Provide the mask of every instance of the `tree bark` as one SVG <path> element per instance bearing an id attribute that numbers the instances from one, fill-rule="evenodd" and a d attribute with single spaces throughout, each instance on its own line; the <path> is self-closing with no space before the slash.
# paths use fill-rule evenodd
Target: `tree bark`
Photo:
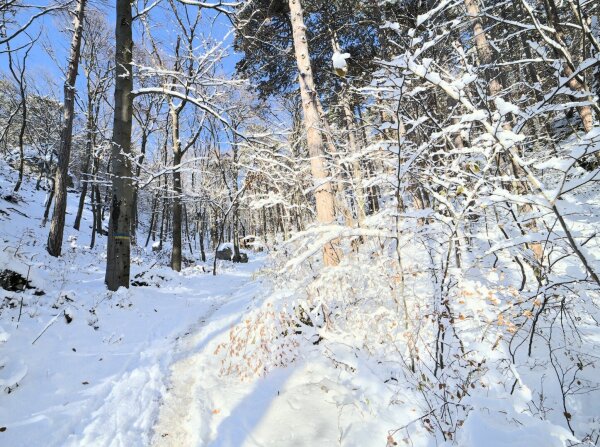
<path id="1" fill-rule="evenodd" d="M 90 244 L 90 249 L 93 249 L 95 245 L 97 229 L 98 227 L 98 221 L 100 218 L 99 204 L 96 203 L 96 195 L 97 185 L 93 184 L 90 190 L 90 198 L 93 218 L 92 223 L 92 230 Z"/>
<path id="2" fill-rule="evenodd" d="M 24 157 L 25 159 L 24 146 L 25 142 L 24 139 L 27 126 L 27 118 L 28 114 L 27 101 L 27 82 L 25 76 L 26 62 L 31 46 L 26 51 L 20 69 L 15 70 L 15 66 L 13 63 L 13 57 L 10 49 L 10 45 L 7 41 L 8 61 L 9 69 L 19 88 L 20 103 L 19 107 L 21 110 L 21 123 L 19 131 L 18 140 L 20 160 L 19 159 L 18 179 L 13 189 L 14 192 L 18 192 L 22 184 L 24 173 Z"/>
<path id="3" fill-rule="evenodd" d="M 22 184 L 24 173 L 24 161 L 25 157 L 24 150 L 24 137 L 27 125 L 27 103 L 26 94 L 23 86 L 21 83 L 20 88 L 20 92 L 22 100 L 22 120 L 20 128 L 18 140 L 19 144 L 19 152 L 20 158 L 19 162 L 18 179 L 13 190 L 14 192 L 18 192 Z"/>
<path id="4" fill-rule="evenodd" d="M 173 151 L 173 186 L 174 194 L 172 212 L 173 212 L 172 227 L 173 232 L 172 235 L 173 240 L 172 245 L 171 268 L 177 272 L 181 271 L 182 255 L 182 206 L 181 201 L 182 189 L 180 165 L 182 160 L 181 145 L 179 131 L 179 115 L 176 109 L 171 107 Z"/>
<path id="5" fill-rule="evenodd" d="M 187 208 L 185 204 L 185 202 L 182 206 L 185 225 L 185 230 L 186 238 L 190 252 L 193 256 L 193 249 L 191 241 L 190 233 L 189 228 L 189 218 Z"/>
<path id="6" fill-rule="evenodd" d="M 88 81 L 88 94 L 87 117 L 87 127 L 86 158 L 82 174 L 85 176 L 89 176 L 90 164 L 94 147 L 94 131 L 93 108 L 92 99 L 89 93 L 90 86 Z M 74 229 L 79 231 L 87 191 L 89 178 L 83 182 L 77 213 L 74 224 Z"/>
<path id="7" fill-rule="evenodd" d="M 55 184 L 53 179 L 52 178 L 51 183 L 52 183 L 47 201 L 45 208 L 45 210 L 42 222 L 42 226 L 45 227 L 46 224 L 48 219 L 52 203 L 54 198 L 55 192 Z"/>
<path id="8" fill-rule="evenodd" d="M 355 159 L 352 163 L 352 184 L 354 188 L 354 193 L 356 202 L 357 216 L 358 225 L 361 227 L 366 217 L 365 208 L 366 201 L 363 183 L 363 175 L 359 159 Z M 355 117 L 350 104 L 347 91 L 342 92 L 342 103 L 348 134 L 348 142 L 350 147 L 350 151 L 355 155 L 360 151 L 356 137 L 356 132 Z"/>
<path id="9" fill-rule="evenodd" d="M 145 246 L 146 247 L 148 246 L 150 239 L 155 231 L 154 230 L 156 219 L 158 204 L 158 198 L 155 196 L 152 201 L 151 210 L 151 218 L 149 226 L 148 234 L 146 239 Z"/>
<path id="10" fill-rule="evenodd" d="M 75 220 L 73 227 L 74 229 L 79 231 L 85 202 L 85 198 L 87 194 L 88 186 L 88 179 L 84 179 L 79 200 L 77 212 Z M 82 172 L 83 176 L 87 176 L 88 174 L 90 163 L 91 155 L 88 153 L 86 156 L 86 160 L 84 164 L 84 168 Z"/>
<path id="11" fill-rule="evenodd" d="M 316 202 L 317 220 L 322 224 L 332 224 L 335 219 L 334 196 L 333 189 L 325 162 L 325 156 L 323 136 L 320 129 L 321 125 L 317 103 L 317 93 L 315 88 L 303 15 L 301 0 L 288 0 L 293 34 L 294 47 L 299 73 L 299 80 L 304 116 L 304 123 L 307 134 L 307 144 L 311 161 L 311 168 L 313 179 L 316 185 L 314 194 Z M 340 252 L 331 241 L 323 247 L 323 256 L 324 264 L 328 266 L 336 266 L 340 260 Z"/>
<path id="12" fill-rule="evenodd" d="M 206 230 L 206 213 L 207 215 L 206 209 L 201 215 L 199 225 L 199 242 L 201 254 L 201 258 L 202 262 L 206 262 L 206 256 L 204 244 L 205 244 L 204 237 Z"/>
<path id="13" fill-rule="evenodd" d="M 115 109 L 114 116 L 112 144 L 112 197 L 109 224 L 107 263 L 105 281 L 109 290 L 116 291 L 120 286 L 129 287 L 130 271 L 130 235 L 133 193 L 131 162 L 129 158 L 131 147 L 133 87 L 132 66 L 132 52 L 133 48 L 131 4 L 129 0 L 116 0 L 116 7 L 117 13 L 115 30 L 116 52 L 114 105 Z"/>
<path id="14" fill-rule="evenodd" d="M 138 226 L 138 199 L 139 193 L 137 183 L 136 183 L 134 188 L 133 195 L 133 206 L 132 204 L 133 211 L 131 232 L 132 240 L 132 244 L 136 246 L 136 234 Z M 141 141 L 140 150 L 140 156 L 137 161 L 137 164 L 135 170 L 135 177 L 137 182 L 140 176 L 141 172 L 141 167 L 145 159 L 146 149 L 148 140 L 148 136 L 147 131 L 143 130 Z"/>
<path id="15" fill-rule="evenodd" d="M 58 167 L 56 172 L 55 189 L 55 202 L 47 245 L 47 250 L 50 255 L 57 257 L 61 255 L 62 243 L 64 232 L 67 198 L 68 167 L 69 167 L 72 139 L 75 99 L 75 84 L 78 72 L 86 0 L 78 0 L 77 10 L 73 22 L 73 33 L 66 78 L 64 86 L 64 120 L 61 135 L 61 140 L 58 158 Z"/>
<path id="16" fill-rule="evenodd" d="M 569 47 L 566 42 L 563 29 L 556 5 L 554 0 L 546 0 L 544 4 L 549 19 L 552 24 L 555 39 L 563 48 L 568 49 Z M 564 77 L 569 78 L 568 85 L 572 90 L 580 92 L 585 92 L 587 88 L 582 81 L 581 75 L 575 76 L 575 68 L 568 60 L 563 63 L 563 71 Z M 589 132 L 593 129 L 594 121 L 594 117 L 592 107 L 588 105 L 577 106 L 577 108 L 585 133 Z M 560 60 L 563 56 L 559 50 L 554 48 L 555 56 Z M 582 101 L 587 100 L 583 97 Z"/>
<path id="17" fill-rule="evenodd" d="M 478 0 L 464 0 L 465 5 L 468 15 L 472 17 L 473 21 L 473 37 L 476 47 L 479 60 L 481 65 L 485 66 L 485 76 L 488 81 L 488 90 L 491 97 L 496 96 L 502 89 L 502 84 L 499 78 L 500 74 L 493 66 L 492 61 L 493 55 L 491 46 L 488 41 L 480 15 L 480 9 L 478 4 Z"/>

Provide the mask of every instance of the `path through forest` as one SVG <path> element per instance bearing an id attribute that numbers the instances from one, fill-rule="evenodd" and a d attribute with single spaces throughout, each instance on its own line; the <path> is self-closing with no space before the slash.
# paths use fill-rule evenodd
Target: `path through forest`
<path id="1" fill-rule="evenodd" d="M 246 265 L 239 265 L 225 272 L 222 276 L 202 275 L 188 277 L 188 290 L 182 293 L 177 290 L 168 291 L 177 299 L 183 299 L 193 304 L 180 312 L 202 313 L 191 326 L 184 323 L 189 319 L 173 314 L 164 323 L 172 326 L 171 335 L 165 338 L 152 336 L 138 352 L 132 353 L 128 361 L 132 368 L 126 367 L 118 378 L 110 377 L 111 386 L 108 394 L 97 401 L 101 404 L 92 412 L 81 433 L 72 438 L 69 445 L 120 446 L 150 445 L 152 434 L 158 429 L 155 445 L 163 445 L 162 440 L 176 440 L 174 445 L 196 445 L 192 440 L 197 433 L 181 431 L 186 421 L 195 421 L 197 427 L 202 427 L 201 421 L 196 421 L 197 412 L 193 408 L 204 403 L 194 399 L 203 371 L 196 368 L 189 360 L 210 341 L 240 319 L 244 310 L 252 301 L 256 286 L 251 284 L 253 274 L 261 264 L 261 260 L 255 260 Z M 160 417 L 154 431 L 158 413 Z"/>
<path id="2" fill-rule="evenodd" d="M 69 228 L 65 239 L 69 241 L 69 248 L 58 261 L 50 257 L 39 240 L 44 240 L 45 228 L 39 225 L 43 210 L 36 206 L 43 197 L 43 191 L 36 191 L 31 183 L 25 183 L 18 204 L 0 203 L 3 218 L 1 235 L 4 245 L 0 258 L 3 264 L 27 276 L 33 288 L 25 297 L 17 292 L 4 291 L 6 305 L 1 309 L 0 342 L 0 382 L 5 390 L 0 407 L 0 425 L 3 429 L 0 446 L 148 446 L 164 395 L 167 406 L 172 400 L 170 382 L 178 383 L 177 365 L 224 331 L 249 306 L 261 283 L 253 278 L 265 259 L 259 255 L 252 256 L 248 264 L 222 263 L 217 277 L 211 274 L 209 265 L 195 264 L 177 273 L 166 267 L 144 268 L 146 254 L 140 251 L 133 267 L 135 286 L 113 293 L 107 292 L 104 283 L 104 245 L 91 250 L 77 232 Z M 92 218 L 87 209 L 83 216 L 83 225 L 90 225 Z M 0 190 L 13 180 L 0 175 Z M 70 201 L 68 212 L 75 212 L 76 201 Z"/>

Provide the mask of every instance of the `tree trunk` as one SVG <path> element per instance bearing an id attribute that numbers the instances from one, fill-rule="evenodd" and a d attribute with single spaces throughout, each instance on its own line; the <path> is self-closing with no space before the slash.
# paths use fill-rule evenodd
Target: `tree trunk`
<path id="1" fill-rule="evenodd" d="M 51 180 L 52 184 L 49 195 L 47 201 L 43 218 L 42 222 L 42 226 L 45 227 L 46 224 L 48 219 L 52 203 L 54 198 L 55 192 L 55 185 L 54 180 Z"/>
<path id="2" fill-rule="evenodd" d="M 552 24 L 555 39 L 563 48 L 568 49 L 561 22 L 556 5 L 554 0 L 548 0 L 543 2 L 549 19 Z M 587 89 L 583 82 L 582 75 L 574 76 L 575 68 L 568 60 L 563 63 L 563 74 L 565 78 L 570 78 L 567 84 L 572 91 L 585 92 Z M 590 132 L 594 124 L 594 117 L 591 105 L 582 105 L 577 108 L 585 133 Z M 554 53 L 559 60 L 564 57 L 557 48 L 554 48 Z M 600 156 L 596 155 L 597 160 L 600 160 Z M 582 98 L 580 101 L 586 101 L 586 98 Z"/>
<path id="3" fill-rule="evenodd" d="M 116 51 L 113 137 L 112 142 L 112 195 L 108 242 L 107 264 L 105 281 L 109 290 L 116 291 L 120 286 L 129 287 L 130 271 L 130 234 L 133 193 L 131 164 L 129 158 L 131 150 L 132 115 L 132 91 L 133 87 L 132 66 L 132 52 L 133 48 L 131 4 L 129 0 L 116 0 L 116 6 L 117 14 L 115 31 Z"/>
<path id="4" fill-rule="evenodd" d="M 56 257 L 60 256 L 64 231 L 67 200 L 67 187 L 68 171 L 72 141 L 75 98 L 75 83 L 78 73 L 85 7 L 87 0 L 79 0 L 76 13 L 73 22 L 73 32 L 66 80 L 64 86 L 64 119 L 58 156 L 58 167 L 56 172 L 55 189 L 55 203 L 47 245 L 47 250 L 49 254 Z"/>
<path id="5" fill-rule="evenodd" d="M 146 150 L 148 138 L 147 132 L 143 131 L 141 140 L 140 151 L 140 156 L 137 161 L 137 164 L 135 170 L 135 174 L 136 182 L 133 193 L 133 203 L 132 207 L 133 211 L 132 220 L 131 234 L 132 238 L 131 240 L 133 245 L 136 245 L 136 233 L 138 226 L 138 187 L 137 182 L 139 178 L 141 171 L 141 167 L 144 161 L 145 157 Z"/>
<path id="6" fill-rule="evenodd" d="M 19 168 L 18 179 L 13 189 L 14 192 L 18 192 L 22 184 L 24 173 L 24 157 L 25 159 L 24 146 L 25 143 L 24 138 L 27 126 L 27 94 L 26 90 L 27 86 L 27 82 L 25 76 L 25 69 L 26 62 L 31 46 L 26 51 L 19 71 L 17 72 L 13 63 L 13 59 L 9 43 L 7 42 L 8 59 L 9 69 L 13 77 L 18 84 L 19 89 L 21 114 L 21 123 L 18 137 L 19 153 L 20 158 L 19 163 Z"/>
<path id="7" fill-rule="evenodd" d="M 21 84 L 20 89 L 22 100 L 22 120 L 18 138 L 20 159 L 19 164 L 18 179 L 13 190 L 14 192 L 18 192 L 22 184 L 24 172 L 24 160 L 25 156 L 24 151 L 24 137 L 27 125 L 27 101 L 24 89 Z"/>
<path id="8" fill-rule="evenodd" d="M 233 158 L 234 162 L 233 177 L 233 194 L 232 199 L 234 200 L 232 212 L 233 218 L 233 236 L 234 254 L 232 260 L 237 263 L 241 261 L 240 249 L 239 244 L 240 244 L 239 229 L 239 183 L 238 185 L 239 168 L 237 167 L 239 150 L 236 139 L 235 133 L 233 136 L 233 152 L 234 156 Z"/>
<path id="9" fill-rule="evenodd" d="M 354 194 L 356 199 L 357 219 L 359 226 L 361 226 L 366 216 L 365 209 L 365 194 L 363 184 L 363 177 L 359 159 L 355 158 L 352 164 L 352 183 L 354 187 Z M 356 132 L 355 117 L 350 104 L 347 91 L 342 93 L 342 102 L 348 135 L 348 142 L 350 147 L 350 151 L 354 154 L 358 154 L 359 148 L 356 137 Z"/>
<path id="10" fill-rule="evenodd" d="M 92 99 L 88 92 L 87 122 L 86 160 L 84 165 L 84 169 L 82 173 L 85 176 L 89 176 L 90 164 L 94 147 L 94 131 L 93 110 Z M 87 193 L 89 177 L 83 183 L 76 218 L 75 217 L 74 229 L 79 230 L 86 196 Z M 89 88 L 89 82 L 88 84 L 88 90 Z"/>
<path id="11" fill-rule="evenodd" d="M 95 212 L 96 216 L 96 226 L 95 226 L 97 234 L 104 234 L 102 222 L 102 210 L 103 206 L 102 199 L 100 192 L 100 188 L 98 185 L 94 185 L 92 194 L 95 195 L 92 199 L 94 201 L 96 208 Z"/>
<path id="12" fill-rule="evenodd" d="M 159 240 L 158 251 L 162 250 L 164 237 L 164 226 L 166 207 L 166 202 L 163 198 L 162 203 L 161 218 L 159 230 L 159 234 L 158 238 Z"/>
<path id="13" fill-rule="evenodd" d="M 480 15 L 480 9 L 478 4 L 478 0 L 464 0 L 465 5 L 468 15 L 473 18 L 473 39 L 474 39 L 480 64 L 486 67 L 485 72 L 485 76 L 489 83 L 488 88 L 490 96 L 496 96 L 502 90 L 502 86 L 499 72 L 493 68 L 493 55 L 491 46 L 488 41 Z"/>
<path id="14" fill-rule="evenodd" d="M 79 200 L 77 212 L 73 228 L 79 231 L 85 202 L 85 198 L 87 194 L 88 186 L 88 179 L 84 179 Z M 86 177 L 88 174 L 90 163 L 91 156 L 89 153 L 86 155 L 86 159 L 82 173 Z"/>
<path id="15" fill-rule="evenodd" d="M 173 156 L 173 182 L 174 196 L 173 200 L 172 239 L 173 237 L 172 245 L 171 268 L 177 272 L 181 271 L 182 255 L 182 207 L 181 200 L 182 190 L 180 166 L 182 158 L 181 148 L 179 138 L 179 116 L 176 110 L 172 108 L 171 111 L 172 124 Z"/>
<path id="16" fill-rule="evenodd" d="M 158 202 L 158 198 L 154 197 L 152 201 L 151 210 L 151 217 L 147 238 L 145 243 L 145 247 L 147 247 L 149 243 L 150 239 L 153 234 L 156 220 L 157 208 Z"/>
<path id="17" fill-rule="evenodd" d="M 206 256 L 204 244 L 204 238 L 205 226 L 203 222 L 202 222 L 200 227 L 199 236 L 199 242 L 201 254 L 201 258 L 202 262 L 206 262 Z"/>
<path id="18" fill-rule="evenodd" d="M 329 173 L 325 164 L 325 156 L 323 136 L 320 130 L 321 126 L 317 103 L 317 94 L 314 83 L 301 2 L 301 0 L 288 0 L 292 27 L 295 53 L 299 72 L 299 80 L 304 116 L 304 122 L 307 134 L 307 144 L 311 161 L 311 168 L 313 179 L 316 185 L 315 192 L 317 219 L 321 224 L 331 224 L 335 221 L 334 197 L 332 185 L 328 179 Z M 324 265 L 333 266 L 338 264 L 340 260 L 340 252 L 331 241 L 323 247 L 323 255 Z"/>
<path id="19" fill-rule="evenodd" d="M 262 233 L 264 240 L 265 245 L 268 245 L 268 229 L 267 224 L 266 209 L 263 205 L 261 212 L 262 232 Z"/>
<path id="20" fill-rule="evenodd" d="M 90 249 L 93 249 L 95 245 L 97 229 L 98 229 L 100 216 L 99 204 L 96 199 L 97 186 L 94 182 L 90 189 L 90 198 L 93 218 L 92 223 L 92 229 L 90 245 Z M 97 170 L 96 164 L 98 160 L 94 160 L 94 166 L 92 167 L 93 173 L 93 178 L 95 178 L 95 174 Z M 99 198 L 99 193 L 97 195 Z"/>
<path id="21" fill-rule="evenodd" d="M 357 154 L 359 151 L 359 146 L 357 140 L 357 133 L 354 113 L 351 106 L 350 89 L 350 82 L 346 81 L 342 87 L 339 95 L 343 113 L 343 118 L 346 126 L 347 138 L 349 149 L 352 154 Z M 365 211 L 365 197 L 363 185 L 363 177 L 359 159 L 355 157 L 351 167 L 350 182 L 353 188 L 353 194 L 355 198 L 356 215 L 359 227 L 361 226 L 366 216 Z M 332 50 L 341 54 L 342 50 L 339 45 L 336 33 L 332 32 L 331 38 L 332 44 Z"/>
<path id="22" fill-rule="evenodd" d="M 189 228 L 189 218 L 188 214 L 187 207 L 184 203 L 182 206 L 183 210 L 183 214 L 185 223 L 185 230 L 186 238 L 190 252 L 193 256 L 193 249 L 191 241 L 190 233 Z"/>
<path id="23" fill-rule="evenodd" d="M 371 214 L 374 214 L 379 211 L 379 189 L 377 185 L 373 185 L 367 189 L 367 197 L 369 205 L 369 210 L 367 211 Z M 375 171 L 375 166 L 372 160 L 366 160 L 365 165 L 368 180 L 370 179 Z M 366 131 L 364 125 L 360 126 L 360 131 L 361 143 L 366 147 L 368 144 L 368 139 Z M 358 116 L 359 122 L 364 122 L 362 112 L 360 107 L 356 107 L 356 111 Z"/>

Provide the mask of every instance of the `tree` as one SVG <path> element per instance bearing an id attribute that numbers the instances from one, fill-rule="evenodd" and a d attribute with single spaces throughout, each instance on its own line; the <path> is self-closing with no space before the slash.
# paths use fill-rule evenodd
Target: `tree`
<path id="1" fill-rule="evenodd" d="M 97 170 L 98 160 L 95 154 L 101 141 L 100 115 L 103 104 L 108 102 L 106 95 L 112 81 L 111 76 L 114 61 L 109 60 L 112 54 L 106 20 L 102 15 L 92 12 L 86 15 L 83 36 L 82 60 L 86 86 L 86 101 L 82 107 L 86 117 L 86 124 L 85 151 L 82 169 L 80 173 L 81 179 L 81 190 L 76 217 L 74 223 L 74 229 L 79 230 L 87 192 L 91 190 L 91 203 L 94 204 L 94 188 L 99 187 L 91 181 Z"/>
<path id="2" fill-rule="evenodd" d="M 375 69 L 374 61 L 383 49 L 378 41 L 380 33 L 380 16 L 383 10 L 392 9 L 391 5 L 385 6 L 378 6 L 376 1 L 367 3 L 355 0 L 334 0 L 325 2 L 318 0 L 304 0 L 302 4 L 303 14 L 315 82 L 320 88 L 319 96 L 326 105 L 333 100 L 339 80 L 331 65 L 333 50 L 331 39 L 335 33 L 345 52 L 351 53 L 352 62 L 348 67 L 347 76 L 361 85 L 369 84 L 370 75 Z M 293 94 L 297 84 L 298 69 L 294 52 L 290 50 L 293 44 L 293 31 L 289 13 L 290 9 L 287 0 L 253 0 L 243 4 L 235 16 L 236 36 L 234 44 L 237 51 L 242 53 L 243 57 L 236 65 L 238 73 L 255 81 L 262 98 L 280 94 Z"/>
<path id="3" fill-rule="evenodd" d="M 72 140 L 75 103 L 75 84 L 78 74 L 81 44 L 83 31 L 86 0 L 78 0 L 77 7 L 73 20 L 73 33 L 64 89 L 63 128 L 61 134 L 61 141 L 58 156 L 58 165 L 55 182 L 55 203 L 47 245 L 48 254 L 56 257 L 60 256 L 64 231 L 67 200 L 67 181 L 71 150 Z"/>
<path id="4" fill-rule="evenodd" d="M 130 269 L 130 237 L 132 213 L 133 193 L 131 161 L 129 157 L 131 152 L 132 117 L 133 97 L 132 93 L 133 87 L 132 55 L 133 49 L 131 3 L 127 0 L 116 0 L 115 53 L 115 72 L 114 111 L 112 146 L 112 180 L 108 243 L 107 248 L 107 261 L 105 281 L 109 290 L 115 291 L 120 287 L 129 287 Z"/>
<path id="5" fill-rule="evenodd" d="M 171 267 L 177 271 L 181 271 L 183 250 L 182 237 L 184 218 L 184 189 L 182 171 L 185 156 L 200 138 L 206 116 L 212 116 L 225 127 L 232 127 L 227 121 L 225 112 L 229 106 L 220 100 L 223 88 L 227 85 L 241 85 L 240 81 L 228 81 L 217 77 L 218 67 L 227 52 L 222 42 L 215 42 L 209 39 L 203 39 L 200 29 L 203 8 L 196 8 L 172 0 L 170 4 L 177 32 L 177 36 L 174 45 L 174 54 L 165 53 L 153 36 L 146 16 L 143 20 L 154 66 L 144 66 L 140 71 L 141 79 L 147 82 L 134 92 L 136 96 L 147 95 L 159 95 L 167 100 L 172 159 L 170 167 L 164 166 L 165 171 L 172 175 L 173 189 L 170 195 L 172 219 L 172 240 Z M 164 196 L 164 206 L 168 202 Z M 168 159 L 165 152 L 165 164 Z M 167 190 L 167 181 L 163 183 Z M 187 222 L 187 210 L 185 216 Z"/>
<path id="6" fill-rule="evenodd" d="M 17 86 L 20 100 L 18 110 L 21 110 L 21 121 L 18 133 L 19 161 L 19 172 L 18 179 L 13 190 L 18 193 L 22 183 L 24 173 L 25 153 L 25 134 L 27 126 L 28 115 L 27 100 L 27 89 L 26 66 L 27 60 L 34 43 L 33 41 L 27 45 L 22 59 L 20 63 L 15 60 L 15 56 L 10 46 L 10 42 L 6 42 L 8 54 L 9 70 Z M 7 122 L 10 126 L 11 119 Z"/>
<path id="7" fill-rule="evenodd" d="M 53 2 L 47 5 L 40 5 L 24 3 L 18 0 L 12 0 L 10 1 L 3 1 L 0 5 L 0 45 L 8 44 L 24 34 L 31 44 L 36 39 L 32 39 L 27 33 L 28 29 L 40 18 L 46 15 L 63 10 L 72 2 L 68 0 L 64 2 Z M 30 13 L 27 18 L 21 17 L 24 12 Z M 12 51 L 8 48 L 8 52 Z"/>
<path id="8" fill-rule="evenodd" d="M 317 103 L 318 95 L 314 81 L 302 8 L 300 0 L 289 0 L 290 16 L 293 31 L 294 47 L 299 74 L 299 80 L 308 150 L 311 158 L 311 167 L 315 185 L 314 193 L 315 197 L 318 221 L 323 224 L 331 224 L 335 219 L 334 197 L 333 188 L 331 184 L 325 162 L 324 140 L 321 129 L 322 125 Z M 326 266 L 338 265 L 340 254 L 332 242 L 327 242 L 323 249 L 323 259 Z"/>

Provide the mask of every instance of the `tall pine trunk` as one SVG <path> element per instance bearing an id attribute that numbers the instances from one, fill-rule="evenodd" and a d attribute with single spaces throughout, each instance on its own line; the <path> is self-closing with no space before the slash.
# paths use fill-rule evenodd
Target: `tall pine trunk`
<path id="1" fill-rule="evenodd" d="M 332 224 L 335 219 L 334 196 L 332 184 L 328 179 L 329 175 L 325 162 L 324 140 L 320 129 L 321 125 L 317 102 L 318 100 L 312 70 L 302 7 L 300 0 L 289 0 L 290 15 L 293 33 L 295 55 L 299 71 L 299 80 L 304 118 L 304 123 L 307 135 L 307 144 L 311 161 L 311 171 L 316 187 L 314 191 L 316 203 L 317 219 L 321 224 Z M 324 265 L 333 266 L 338 264 L 340 260 L 340 254 L 332 242 L 328 242 L 323 249 L 323 255 Z"/>
<path id="2" fill-rule="evenodd" d="M 67 200 L 67 192 L 68 170 L 71 150 L 75 99 L 75 84 L 78 72 L 86 0 L 79 0 L 75 16 L 73 20 L 73 33 L 66 78 L 64 86 L 64 120 L 61 135 L 61 140 L 58 158 L 58 165 L 55 182 L 55 203 L 47 245 L 48 254 L 56 257 L 60 256 L 64 231 Z"/>
<path id="3" fill-rule="evenodd" d="M 112 186 L 111 209 L 109 221 L 108 249 L 105 281 L 109 290 L 116 291 L 120 286 L 129 287 L 130 271 L 130 234 L 133 196 L 132 173 L 130 158 L 131 147 L 133 87 L 132 66 L 132 52 L 133 48 L 131 4 L 129 0 L 116 0 L 116 25 L 115 30 L 116 52 L 113 135 L 112 140 Z"/>

